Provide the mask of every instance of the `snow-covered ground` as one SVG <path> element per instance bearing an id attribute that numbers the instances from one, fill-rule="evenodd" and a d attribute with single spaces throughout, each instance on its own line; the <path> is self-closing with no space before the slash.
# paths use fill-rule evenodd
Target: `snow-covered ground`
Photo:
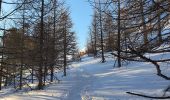
<path id="1" fill-rule="evenodd" d="M 7 89 L 0 91 L 0 100 L 150 100 L 152 99 L 141 98 L 143 97 L 133 96 L 125 93 L 129 91 L 155 96 L 161 96 L 163 95 L 163 91 L 169 84 L 170 86 L 170 82 L 163 79 L 157 76 L 156 73 L 155 67 L 148 63 L 136 63 L 136 62 L 125 65 L 121 68 L 113 68 L 114 62 L 113 58 L 108 58 L 106 59 L 106 63 L 101 63 L 99 58 L 93 59 L 95 58 L 89 57 L 83 57 L 81 62 L 77 62 L 71 65 L 69 70 L 68 71 L 67 77 L 62 77 L 61 82 L 59 83 L 55 83 L 51 84 L 44 89 L 46 90 L 41 90 L 25 92 L 11 92 Z M 167 66 L 164 66 L 163 71 L 164 72 L 170 70 Z"/>

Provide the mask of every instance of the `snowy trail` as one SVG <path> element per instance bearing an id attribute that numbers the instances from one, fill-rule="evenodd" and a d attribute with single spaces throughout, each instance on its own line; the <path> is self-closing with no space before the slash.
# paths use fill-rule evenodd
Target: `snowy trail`
<path id="1" fill-rule="evenodd" d="M 87 98 L 88 96 L 87 92 L 88 94 L 88 89 L 92 83 L 93 82 L 92 80 L 93 76 L 83 71 L 83 69 L 78 70 L 76 73 L 75 71 L 75 75 L 73 75 L 72 79 L 74 80 L 73 84 L 74 83 L 70 90 L 69 94 L 68 95 L 67 100 L 70 100 L 70 98 L 77 98 L 77 100 L 82 100 L 80 99 Z M 73 74 L 72 72 L 71 74 Z"/>
<path id="2" fill-rule="evenodd" d="M 73 64 L 74 69 L 73 67 L 72 71 L 71 69 L 68 76 L 66 80 L 68 81 L 69 79 L 69 82 L 73 83 L 72 86 L 69 91 L 67 96 L 66 100 L 70 100 L 70 98 L 73 98 L 77 100 L 91 100 L 89 94 L 89 88 L 92 88 L 93 82 L 95 78 L 92 73 L 91 71 L 91 73 L 86 70 L 85 68 L 87 68 L 91 66 L 91 64 L 94 64 L 99 60 L 91 62 L 89 61 L 87 62 L 84 58 L 83 62 L 77 63 L 78 64 Z"/>

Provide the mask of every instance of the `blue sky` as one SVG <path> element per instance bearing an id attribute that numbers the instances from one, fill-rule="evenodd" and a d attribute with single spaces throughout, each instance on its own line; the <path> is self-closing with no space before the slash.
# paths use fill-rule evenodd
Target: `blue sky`
<path id="1" fill-rule="evenodd" d="M 89 0 L 67 0 L 67 5 L 70 7 L 71 17 L 74 25 L 73 30 L 74 31 L 76 32 L 77 36 L 78 45 L 80 49 L 81 50 L 85 48 L 87 40 L 89 28 L 88 28 L 90 25 L 92 17 L 91 14 L 92 16 L 92 8 L 89 3 L 90 2 L 86 2 Z"/>

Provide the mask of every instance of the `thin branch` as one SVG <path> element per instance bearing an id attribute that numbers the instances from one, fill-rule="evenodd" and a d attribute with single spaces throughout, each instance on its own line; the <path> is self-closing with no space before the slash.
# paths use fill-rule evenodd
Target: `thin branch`
<path id="1" fill-rule="evenodd" d="M 125 92 L 128 94 L 134 95 L 147 98 L 156 99 L 170 99 L 170 96 L 164 97 L 159 97 L 149 96 L 141 94 L 130 92 Z"/>

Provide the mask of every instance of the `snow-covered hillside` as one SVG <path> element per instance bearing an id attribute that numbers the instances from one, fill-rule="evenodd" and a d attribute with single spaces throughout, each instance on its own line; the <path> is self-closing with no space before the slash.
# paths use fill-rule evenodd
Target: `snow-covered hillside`
<path id="1" fill-rule="evenodd" d="M 125 65 L 121 68 L 113 68 L 114 63 L 114 59 L 110 57 L 106 59 L 106 63 L 101 63 L 99 58 L 93 59 L 95 58 L 89 57 L 83 57 L 81 62 L 77 62 L 71 65 L 70 66 L 67 77 L 61 77 L 62 82 L 58 83 L 54 83 L 47 86 L 44 90 L 25 92 L 9 92 L 9 89 L 5 89 L 1 91 L 0 92 L 0 100 L 151 100 L 142 97 L 134 96 L 127 94 L 127 91 L 140 93 L 155 96 L 161 96 L 163 95 L 163 91 L 169 84 L 170 86 L 170 82 L 163 79 L 157 76 L 155 68 L 151 64 L 147 63 L 141 63 L 131 62 L 130 64 L 126 65 Z M 169 70 L 167 66 L 164 66 L 163 71 L 165 71 Z"/>

